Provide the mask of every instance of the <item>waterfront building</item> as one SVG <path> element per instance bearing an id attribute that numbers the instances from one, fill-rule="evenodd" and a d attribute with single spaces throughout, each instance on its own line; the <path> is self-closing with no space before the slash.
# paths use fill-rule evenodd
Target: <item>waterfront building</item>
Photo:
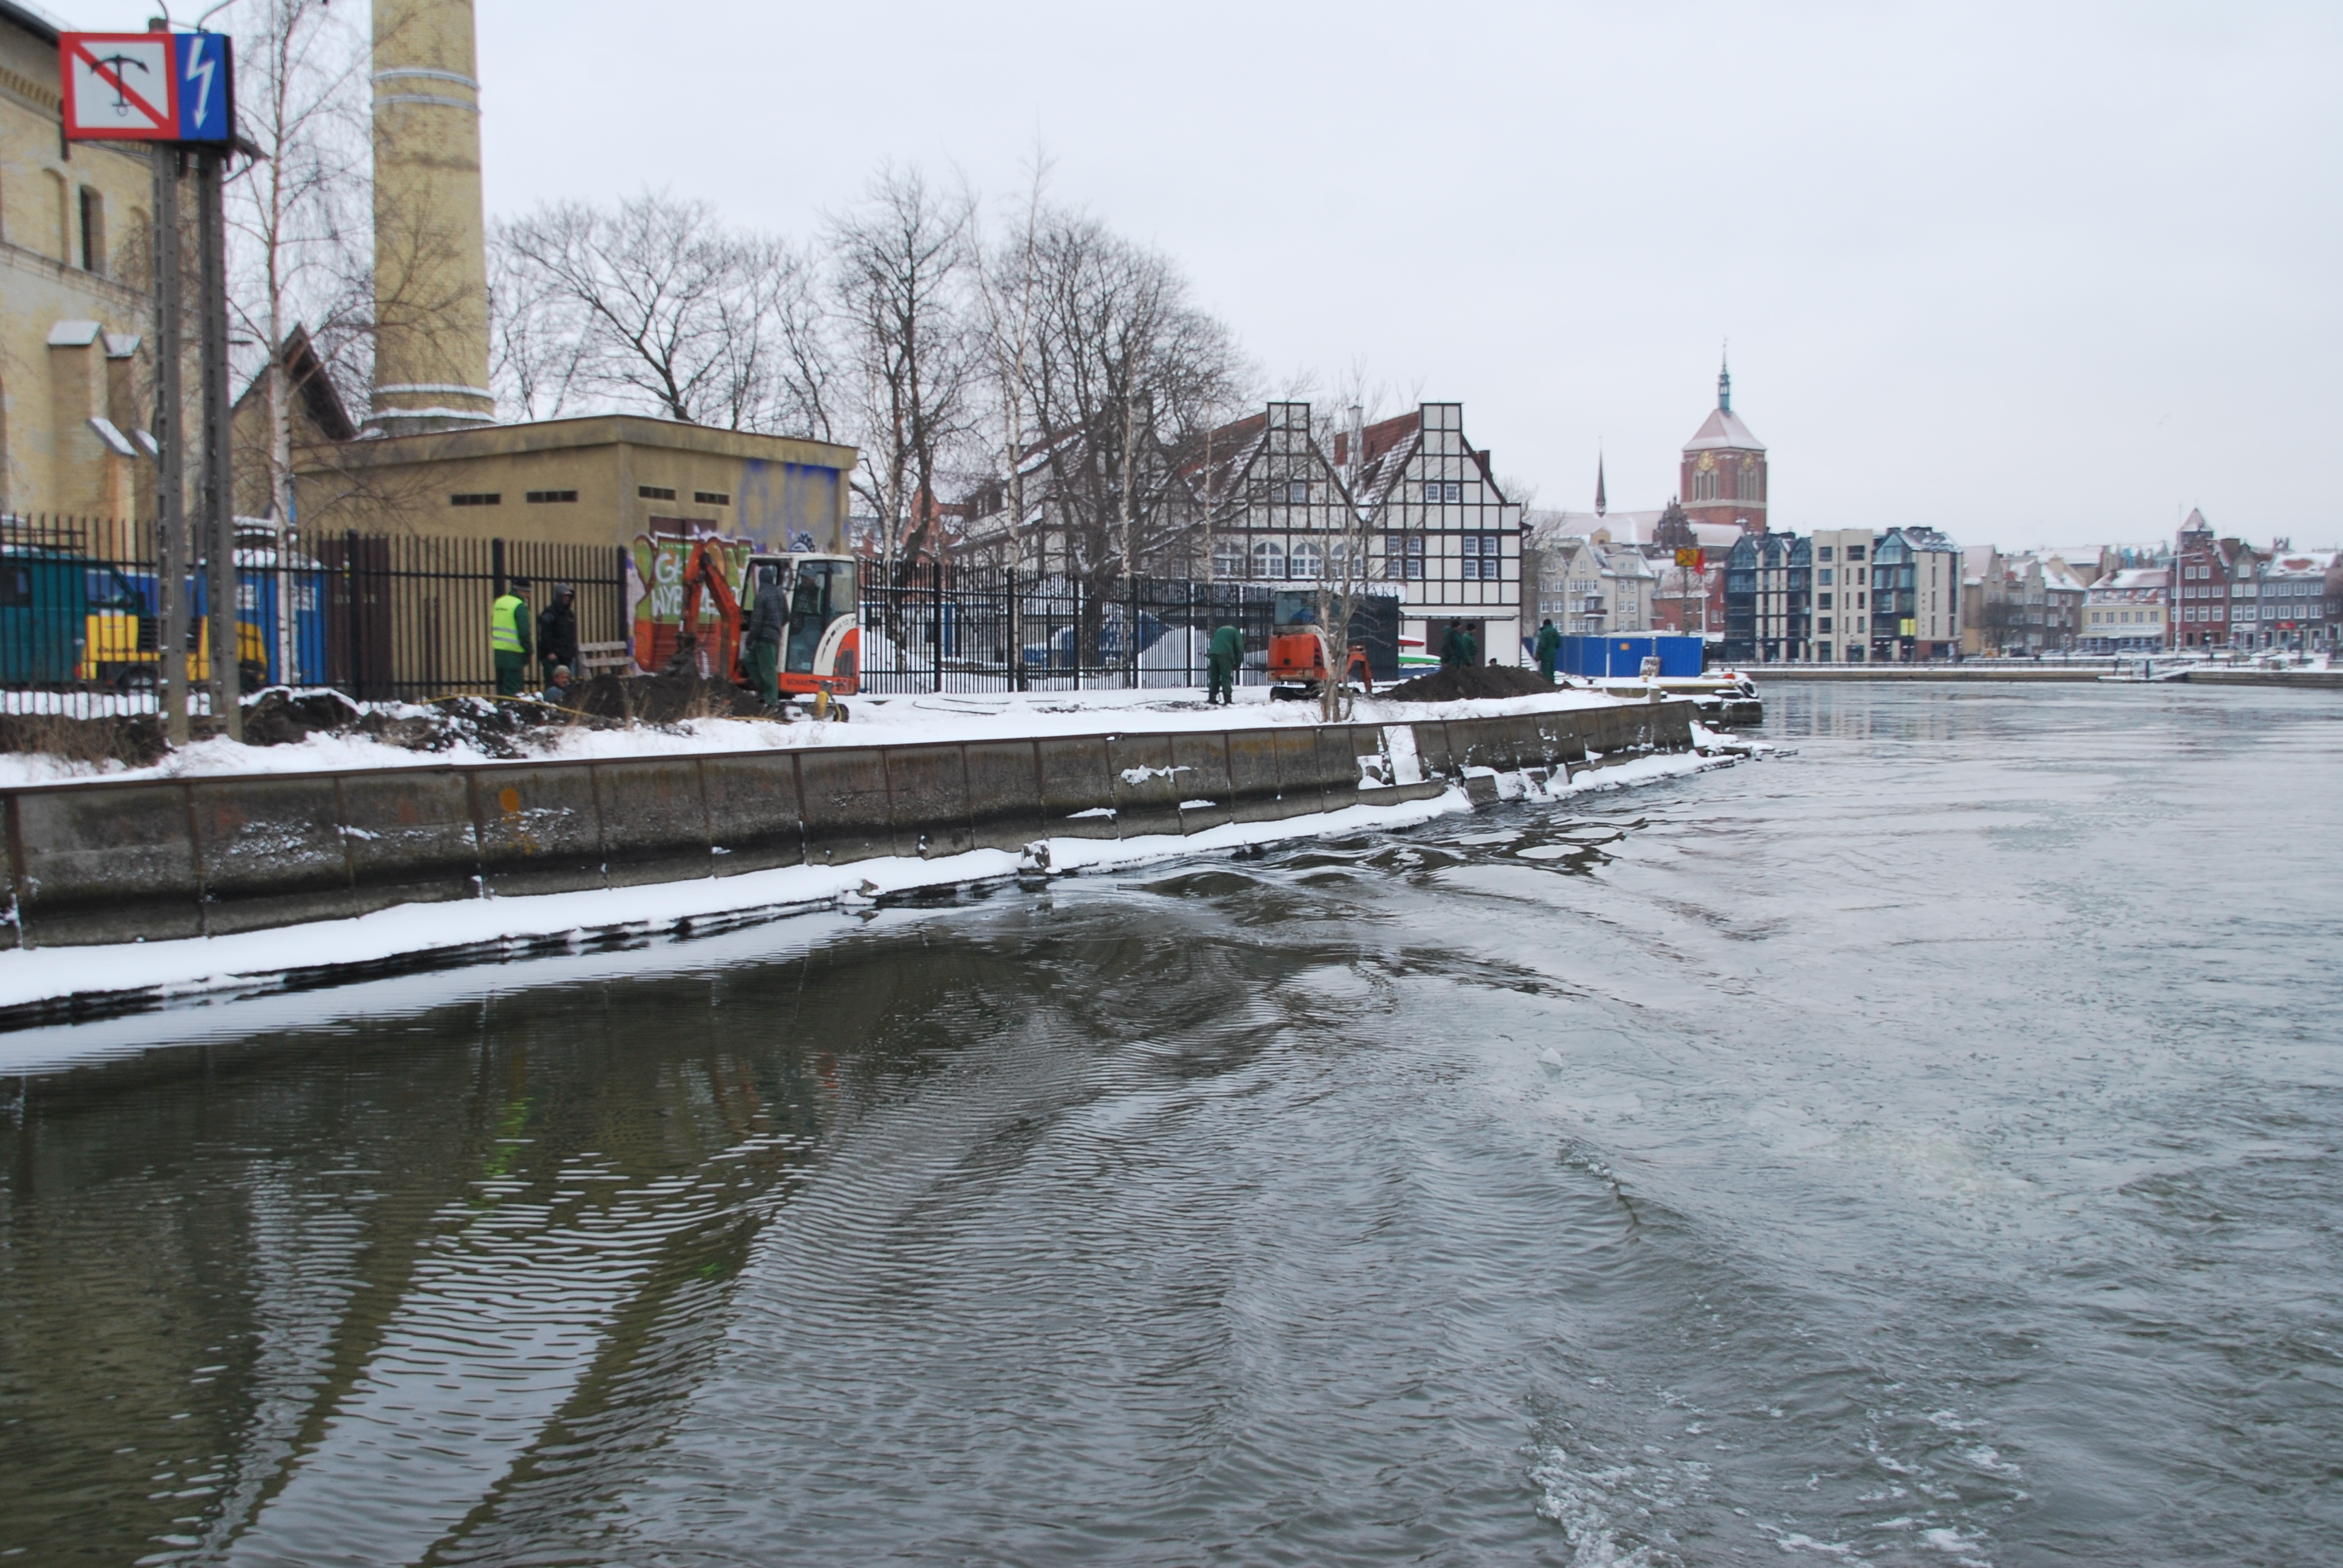
<path id="1" fill-rule="evenodd" d="M 2288 540 L 2277 540 L 2257 579 L 2252 618 L 2232 628 L 2240 636 L 2236 646 L 2308 652 L 2330 650 L 2336 644 L 2336 618 L 2328 601 L 2343 552 L 2328 551 L 2295 552 Z"/>
<path id="2" fill-rule="evenodd" d="M 1988 545 L 1965 550 L 1960 639 L 1965 655 L 2025 656 L 2073 649 L 2080 634 L 2086 586 L 2059 559 L 2038 554 L 2009 556 Z"/>
<path id="3" fill-rule="evenodd" d="M 2169 597 L 2172 569 L 2167 566 L 2121 568 L 2093 584 L 2087 590 L 2080 646 L 2085 652 L 2099 654 L 2157 653 L 2170 646 Z"/>
<path id="4" fill-rule="evenodd" d="M 1959 648 L 1961 569 L 1959 548 L 1936 529 L 1907 526 L 1888 530 L 1873 543 L 1868 590 L 1870 660 L 1906 662 L 1952 658 Z"/>
<path id="5" fill-rule="evenodd" d="M 1656 565 L 1641 550 L 1610 539 L 1605 530 L 1597 529 L 1592 537 L 1554 533 L 1554 518 L 1533 527 L 1524 558 L 1532 564 L 1534 605 L 1531 621 L 1553 618 L 1558 629 L 1570 636 L 1656 630 L 1654 596 L 1661 578 Z"/>
<path id="6" fill-rule="evenodd" d="M 1815 530 L 1810 540 L 1813 572 L 1813 602 L 1812 658 L 1820 662 L 1864 663 L 1868 656 L 1869 555 L 1875 540 L 1868 529 Z"/>
<path id="7" fill-rule="evenodd" d="M 1735 535 L 1767 532 L 1768 460 L 1765 448 L 1732 408 L 1729 364 L 1719 368 L 1717 404 L 1681 451 L 1679 498 L 1686 517 L 1693 523 L 1731 528 Z"/>
<path id="8" fill-rule="evenodd" d="M 2175 553 L 2171 628 L 2176 648 L 2214 648 L 2232 646 L 2232 628 L 2243 624 L 2239 612 L 2248 601 L 2258 602 L 2255 583 L 2262 557 L 2237 538 L 2217 538 L 2200 509 L 2192 509 L 2178 533 Z"/>
<path id="9" fill-rule="evenodd" d="M 1523 508 L 1503 495 L 1493 475 L 1489 451 L 1473 447 L 1465 437 L 1460 403 L 1426 403 L 1412 413 L 1368 426 L 1363 429 L 1353 498 L 1366 532 L 1373 575 L 1401 588 L 1403 638 L 1420 638 L 1435 650 L 1452 618 L 1474 634 L 1485 656 L 1517 664 L 1521 658 Z"/>
<path id="10" fill-rule="evenodd" d="M 1751 533 L 1734 547 L 1725 565 L 1725 619 L 1722 654 L 1726 660 L 1736 663 L 1779 663 L 1808 659 L 1815 625 L 1812 540 L 1790 535 Z"/>

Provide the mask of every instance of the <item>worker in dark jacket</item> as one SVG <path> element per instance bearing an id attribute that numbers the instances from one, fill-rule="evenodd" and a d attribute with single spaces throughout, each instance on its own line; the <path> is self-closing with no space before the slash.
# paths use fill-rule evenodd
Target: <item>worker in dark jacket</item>
<path id="1" fill-rule="evenodd" d="M 1233 674 L 1242 666 L 1245 650 L 1242 635 L 1234 626 L 1223 625 L 1214 631 L 1208 649 L 1208 704 L 1233 705 Z"/>
<path id="2" fill-rule="evenodd" d="M 491 644 L 498 695 L 510 698 L 522 694 L 531 657 L 531 618 L 524 594 L 531 585 L 527 578 L 510 578 L 507 590 L 494 601 L 491 613 Z"/>
<path id="3" fill-rule="evenodd" d="M 756 592 L 744 638 L 748 665 L 754 690 L 769 706 L 779 706 L 778 678 L 782 646 L 788 625 L 788 601 L 779 586 L 778 568 L 767 564 L 758 569 Z"/>
<path id="4" fill-rule="evenodd" d="M 1550 682 L 1555 678 L 1557 658 L 1561 644 L 1561 636 L 1549 617 L 1544 622 L 1536 637 L 1534 650 L 1539 668 L 1543 676 Z"/>
<path id="5" fill-rule="evenodd" d="M 567 583 L 555 583 L 550 603 L 538 614 L 536 654 L 540 663 L 548 669 L 559 666 L 578 667 L 578 628 L 574 588 Z"/>

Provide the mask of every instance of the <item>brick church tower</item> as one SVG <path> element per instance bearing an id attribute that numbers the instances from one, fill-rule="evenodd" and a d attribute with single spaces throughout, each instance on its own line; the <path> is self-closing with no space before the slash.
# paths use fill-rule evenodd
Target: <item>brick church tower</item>
<path id="1" fill-rule="evenodd" d="M 1767 462 L 1765 447 L 1731 408 L 1729 364 L 1720 367 L 1717 406 L 1683 449 L 1679 492 L 1685 516 L 1693 522 L 1738 526 L 1745 535 L 1767 532 Z"/>

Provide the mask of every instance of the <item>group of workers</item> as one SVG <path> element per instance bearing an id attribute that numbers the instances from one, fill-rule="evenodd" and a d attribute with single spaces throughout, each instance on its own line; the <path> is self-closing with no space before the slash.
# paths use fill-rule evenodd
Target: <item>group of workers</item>
<path id="1" fill-rule="evenodd" d="M 529 578 L 508 578 L 506 588 L 495 600 L 491 611 L 491 647 L 498 693 L 501 698 L 524 696 L 532 661 L 543 670 L 545 682 L 538 700 L 564 706 L 570 698 L 578 649 L 575 589 L 568 583 L 554 583 L 550 603 L 532 616 L 525 595 L 533 588 Z"/>

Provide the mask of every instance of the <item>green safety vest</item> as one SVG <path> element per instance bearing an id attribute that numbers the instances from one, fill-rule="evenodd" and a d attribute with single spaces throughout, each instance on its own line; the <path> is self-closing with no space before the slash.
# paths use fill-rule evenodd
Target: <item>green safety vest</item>
<path id="1" fill-rule="evenodd" d="M 492 648 L 495 652 L 520 655 L 528 652 L 523 637 L 523 618 L 527 612 L 527 601 L 508 592 L 496 600 L 492 611 Z"/>

